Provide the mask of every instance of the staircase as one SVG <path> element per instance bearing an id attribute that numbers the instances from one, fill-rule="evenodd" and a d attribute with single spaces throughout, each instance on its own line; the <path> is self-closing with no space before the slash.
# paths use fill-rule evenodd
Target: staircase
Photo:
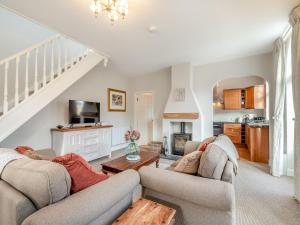
<path id="1" fill-rule="evenodd" d="M 60 35 L 56 35 L 27 49 L 12 56 L 0 61 L 0 142 L 2 141 L 62 93 L 99 63 L 103 61 L 106 66 L 107 58 L 98 54 L 82 45 L 67 38 Z"/>

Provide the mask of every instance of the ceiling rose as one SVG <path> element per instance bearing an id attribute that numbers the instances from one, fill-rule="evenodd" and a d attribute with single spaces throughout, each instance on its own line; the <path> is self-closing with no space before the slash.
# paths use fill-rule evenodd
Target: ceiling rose
<path id="1" fill-rule="evenodd" d="M 113 23 L 119 19 L 121 17 L 123 20 L 128 13 L 128 0 L 93 0 L 90 7 L 91 11 L 95 14 L 95 17 L 99 17 L 97 16 L 102 12 L 108 13 L 107 14 L 111 22 Z"/>

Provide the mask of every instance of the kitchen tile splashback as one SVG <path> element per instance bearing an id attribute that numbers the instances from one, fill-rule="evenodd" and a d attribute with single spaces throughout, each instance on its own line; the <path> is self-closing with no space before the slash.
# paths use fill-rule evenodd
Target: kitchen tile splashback
<path id="1" fill-rule="evenodd" d="M 264 117 L 264 110 L 260 110 L 257 109 L 253 110 L 214 110 L 214 112 L 213 121 L 218 122 L 236 122 L 238 118 L 242 119 L 244 116 L 249 115 L 249 119 L 253 119 L 255 117 Z"/>

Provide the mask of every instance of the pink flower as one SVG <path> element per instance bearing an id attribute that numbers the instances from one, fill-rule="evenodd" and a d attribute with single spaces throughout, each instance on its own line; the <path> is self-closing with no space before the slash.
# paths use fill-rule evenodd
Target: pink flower
<path id="1" fill-rule="evenodd" d="M 132 140 L 130 141 L 136 141 L 140 139 L 140 135 L 141 135 L 139 131 L 135 130 L 129 130 L 125 133 L 124 137 L 126 141 Z"/>

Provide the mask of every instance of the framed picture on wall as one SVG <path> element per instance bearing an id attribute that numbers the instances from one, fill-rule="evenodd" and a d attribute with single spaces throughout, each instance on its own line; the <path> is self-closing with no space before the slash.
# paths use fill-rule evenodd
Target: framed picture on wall
<path id="1" fill-rule="evenodd" d="M 126 91 L 119 90 L 110 88 L 108 88 L 108 111 L 113 112 L 126 112 Z"/>

